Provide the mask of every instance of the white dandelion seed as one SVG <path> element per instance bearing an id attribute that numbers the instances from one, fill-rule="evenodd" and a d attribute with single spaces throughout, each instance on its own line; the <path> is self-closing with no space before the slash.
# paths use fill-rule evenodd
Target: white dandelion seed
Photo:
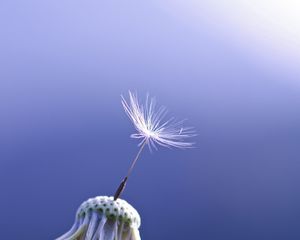
<path id="1" fill-rule="evenodd" d="M 165 107 L 156 108 L 155 99 L 147 97 L 144 105 L 140 104 L 137 95 L 129 91 L 129 99 L 127 102 L 122 95 L 122 104 L 126 113 L 134 125 L 137 132 L 131 135 L 132 138 L 142 139 L 139 144 L 140 148 L 128 171 L 126 176 L 121 183 L 114 196 L 115 201 L 118 198 L 124 189 L 127 181 L 145 145 L 149 145 L 150 151 L 152 147 L 157 149 L 157 145 L 165 147 L 172 147 L 184 149 L 185 148 L 191 148 L 194 143 L 185 140 L 196 135 L 192 127 L 183 127 L 182 125 L 184 121 L 176 121 L 174 117 L 164 121 L 167 112 Z"/>

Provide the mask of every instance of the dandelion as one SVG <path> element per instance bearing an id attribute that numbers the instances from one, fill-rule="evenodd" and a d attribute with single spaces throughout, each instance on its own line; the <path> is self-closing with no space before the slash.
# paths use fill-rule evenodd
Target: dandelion
<path id="1" fill-rule="evenodd" d="M 55 240 L 141 240 L 139 232 L 139 228 L 141 220 L 137 211 L 129 204 L 126 201 L 119 198 L 125 187 L 128 179 L 145 146 L 148 145 L 150 150 L 159 146 L 181 148 L 190 148 L 194 144 L 185 140 L 195 135 L 192 128 L 187 128 L 182 126 L 183 121 L 176 122 L 174 118 L 165 121 L 166 111 L 165 107 L 156 108 L 154 99 L 147 96 L 144 106 L 140 103 L 136 95 L 129 91 L 129 100 L 127 101 L 122 96 L 122 104 L 126 113 L 134 125 L 137 132 L 130 136 L 134 138 L 140 139 L 139 148 L 138 152 L 129 169 L 126 176 L 122 181 L 113 197 L 99 196 L 85 201 L 78 209 L 73 227 L 65 234 Z"/>
<path id="2" fill-rule="evenodd" d="M 129 204 L 124 200 L 118 199 L 114 201 L 113 197 L 100 196 L 92 198 L 82 203 L 76 213 L 75 222 L 70 230 L 62 236 L 55 240 L 141 240 L 138 228 L 139 228 L 141 220 L 137 211 Z"/>
<path id="3" fill-rule="evenodd" d="M 140 104 L 137 95 L 129 91 L 129 99 L 127 102 L 122 95 L 122 104 L 127 115 L 134 125 L 137 132 L 131 135 L 132 138 L 141 139 L 139 146 L 139 150 L 130 167 L 125 178 L 123 179 L 114 196 L 115 201 L 120 196 L 124 189 L 127 181 L 131 173 L 145 146 L 148 145 L 150 149 L 154 148 L 157 149 L 157 145 L 165 147 L 186 148 L 190 148 L 193 146 L 193 142 L 188 142 L 185 140 L 196 135 L 192 127 L 182 127 L 183 121 L 176 121 L 174 117 L 164 121 L 167 112 L 165 107 L 156 108 L 156 103 L 154 98 L 150 98 L 147 94 L 146 100 L 144 105 Z"/>

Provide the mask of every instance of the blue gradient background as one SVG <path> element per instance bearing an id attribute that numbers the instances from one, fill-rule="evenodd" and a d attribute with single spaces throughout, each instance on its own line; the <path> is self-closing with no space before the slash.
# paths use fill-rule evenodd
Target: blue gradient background
<path id="1" fill-rule="evenodd" d="M 77 207 L 89 197 L 113 194 L 137 150 L 137 142 L 128 136 L 135 131 L 120 105 L 120 94 L 125 94 L 129 89 L 136 90 L 142 96 L 148 92 L 156 97 L 159 103 L 168 107 L 172 114 L 180 119 L 188 117 L 188 124 L 197 128 L 197 148 L 190 150 L 177 150 L 161 149 L 157 152 L 144 152 L 133 173 L 123 197 L 136 207 L 142 217 L 141 239 L 255 240 L 300 239 L 300 192 L 299 188 L 300 150 L 300 70 L 289 66 L 299 65 L 294 59 L 280 62 L 281 57 L 276 52 L 266 51 L 245 39 L 237 39 L 225 30 L 231 28 L 216 15 L 212 16 L 204 11 L 196 22 L 187 21 L 180 8 L 168 8 L 169 1 L 147 3 L 142 1 L 55 1 L 19 1 L 13 0 L 0 3 L 0 169 L 0 219 L 1 239 L 53 239 L 66 231 L 72 224 Z M 276 64 L 267 59 L 280 59 Z"/>

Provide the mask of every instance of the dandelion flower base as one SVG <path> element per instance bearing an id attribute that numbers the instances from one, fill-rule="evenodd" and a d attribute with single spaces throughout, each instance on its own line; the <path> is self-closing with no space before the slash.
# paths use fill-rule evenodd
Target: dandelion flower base
<path id="1" fill-rule="evenodd" d="M 125 200 L 119 199 L 114 201 L 113 197 L 101 196 L 89 199 L 81 204 L 76 214 L 75 222 L 70 230 L 62 236 L 55 240 L 141 240 L 138 229 L 141 222 L 138 212 L 129 204 Z"/>

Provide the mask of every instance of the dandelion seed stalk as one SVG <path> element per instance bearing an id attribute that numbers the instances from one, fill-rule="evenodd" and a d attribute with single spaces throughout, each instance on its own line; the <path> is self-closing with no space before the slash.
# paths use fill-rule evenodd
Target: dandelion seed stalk
<path id="1" fill-rule="evenodd" d="M 144 148 L 147 143 L 147 140 L 145 140 L 141 146 L 134 160 L 133 160 L 131 165 L 126 176 L 125 177 L 122 181 L 114 195 L 114 200 L 117 200 L 120 196 L 124 190 L 129 177 L 130 176 L 133 169 L 142 152 Z"/>

